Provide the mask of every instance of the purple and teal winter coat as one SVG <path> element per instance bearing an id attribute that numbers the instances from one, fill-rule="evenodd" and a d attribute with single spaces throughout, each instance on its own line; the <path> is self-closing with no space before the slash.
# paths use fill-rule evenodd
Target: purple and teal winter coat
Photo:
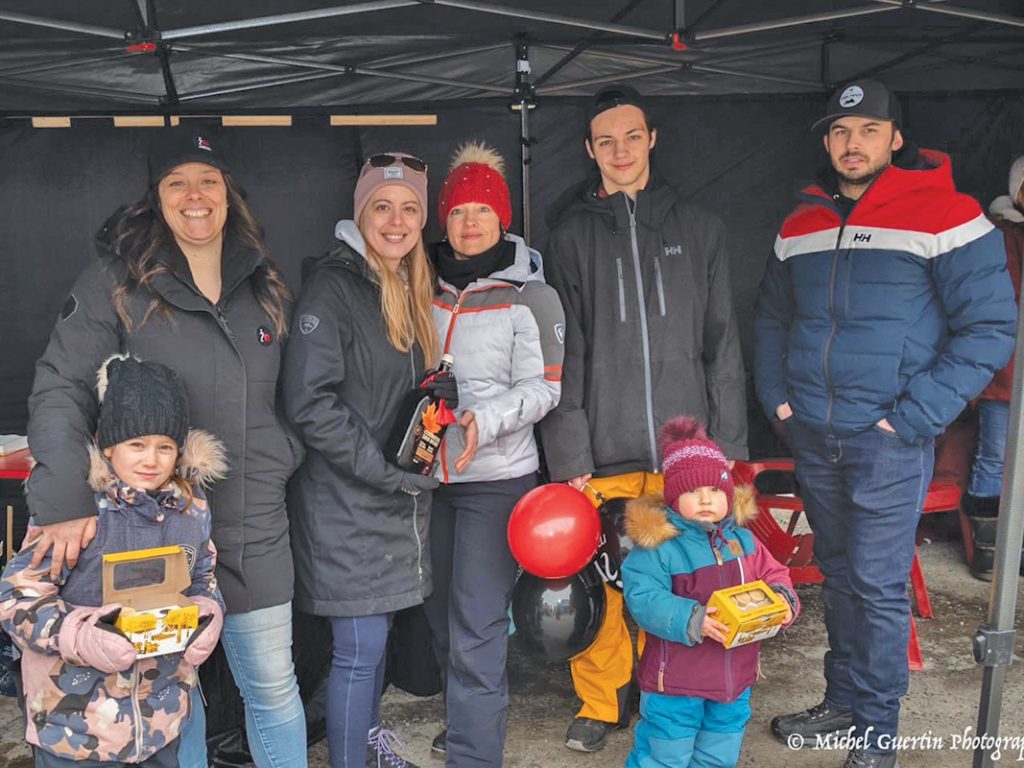
<path id="1" fill-rule="evenodd" d="M 757 514 L 752 490 L 742 485 L 735 490 L 733 512 L 709 532 L 696 522 L 684 519 L 655 496 L 644 497 L 628 502 L 626 516 L 626 531 L 636 544 L 623 564 L 624 597 L 631 614 L 647 635 L 637 674 L 641 691 L 732 702 L 754 683 L 757 675 L 759 642 L 727 650 L 719 642 L 699 636 L 706 605 L 714 591 L 761 579 L 790 603 L 794 619 L 801 609 L 788 572 L 742 524 Z"/>
<path id="2" fill-rule="evenodd" d="M 225 474 L 224 447 L 204 432 L 190 431 L 177 471 L 193 483 L 194 496 L 191 505 L 173 483 L 153 495 L 132 488 L 117 479 L 97 448 L 91 446 L 89 482 L 94 491 L 98 515 L 96 539 L 82 552 L 75 570 L 64 569 L 58 582 L 51 582 L 49 554 L 38 569 L 29 568 L 35 541 L 26 545 L 5 567 L 0 584 L 0 624 L 21 649 L 26 718 L 26 742 L 63 759 L 127 763 L 141 763 L 176 739 L 189 714 L 190 693 L 198 681 L 197 671 L 179 652 L 139 660 L 124 672 L 105 673 L 91 667 L 72 664 L 61 656 L 58 644 L 62 621 L 74 608 L 102 606 L 102 555 L 115 552 L 178 545 L 185 549 L 192 582 L 185 594 L 209 598 L 224 610 L 215 575 L 216 551 L 210 539 L 211 517 L 202 486 Z"/>

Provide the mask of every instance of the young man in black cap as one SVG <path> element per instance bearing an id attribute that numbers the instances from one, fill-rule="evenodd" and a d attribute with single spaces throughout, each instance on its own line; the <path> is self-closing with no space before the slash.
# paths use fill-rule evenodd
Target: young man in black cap
<path id="1" fill-rule="evenodd" d="M 731 459 L 746 458 L 746 403 L 743 362 L 733 306 L 724 226 L 720 220 L 690 205 L 651 168 L 650 159 L 657 137 L 640 95 L 629 86 L 615 85 L 599 91 L 590 110 L 585 146 L 601 174 L 569 190 L 550 218 L 554 221 L 545 264 L 548 281 L 557 289 L 566 312 L 565 363 L 560 405 L 540 425 L 550 477 L 585 490 L 593 501 L 663 492 L 656 438 L 658 428 L 668 419 L 683 412 L 707 422 L 709 433 Z M 601 750 L 611 729 L 627 725 L 633 648 L 622 614 L 622 594 L 605 585 L 608 602 L 605 620 L 591 648 L 571 660 L 574 685 L 583 705 L 567 732 L 567 747 L 586 752 Z"/>
<path id="2" fill-rule="evenodd" d="M 783 223 L 762 285 L 756 313 L 756 378 L 759 397 L 768 414 L 786 424 L 806 513 L 814 534 L 814 556 L 824 576 L 825 618 L 830 648 L 824 659 L 825 700 L 807 710 L 774 718 L 772 732 L 792 749 L 826 734 L 851 731 L 855 739 L 844 765 L 848 768 L 894 768 L 900 699 L 907 691 L 910 608 L 906 585 L 915 551 L 915 531 L 932 473 L 934 440 L 1012 355 L 1016 312 L 1001 239 L 973 199 L 954 190 L 949 158 L 942 153 L 909 147 L 903 135 L 899 104 L 882 83 L 864 79 L 839 88 L 812 129 L 821 134 L 832 168 L 819 182 L 800 191 L 798 206 Z"/>

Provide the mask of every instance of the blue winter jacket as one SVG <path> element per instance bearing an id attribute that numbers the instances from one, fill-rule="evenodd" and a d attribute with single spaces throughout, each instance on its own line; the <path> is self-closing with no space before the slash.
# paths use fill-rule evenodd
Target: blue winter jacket
<path id="1" fill-rule="evenodd" d="M 761 289 L 756 312 L 756 384 L 761 404 L 773 419 L 778 405 L 788 401 L 796 417 L 810 428 L 839 438 L 856 434 L 886 418 L 903 440 L 915 444 L 940 434 L 1008 361 L 1014 348 L 1016 308 L 1002 240 L 971 197 L 955 192 L 948 155 L 921 149 L 921 169 L 887 168 L 859 199 L 846 221 L 830 195 L 814 184 L 800 192 L 800 204 L 783 223 Z"/>

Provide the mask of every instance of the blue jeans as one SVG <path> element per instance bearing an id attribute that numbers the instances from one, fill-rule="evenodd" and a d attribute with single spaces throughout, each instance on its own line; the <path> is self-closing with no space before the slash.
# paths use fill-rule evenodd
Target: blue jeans
<path id="1" fill-rule="evenodd" d="M 198 683 L 190 694 L 190 716 L 181 728 L 178 755 L 179 768 L 207 768 L 208 762 L 206 739 L 206 722 L 205 707 Z"/>
<path id="2" fill-rule="evenodd" d="M 362 768 L 366 765 L 368 736 L 370 730 L 380 724 L 379 708 L 383 682 L 388 634 L 393 614 L 387 613 L 357 617 L 332 617 L 333 649 L 332 664 L 328 682 L 326 706 L 328 744 L 331 768 Z"/>
<path id="3" fill-rule="evenodd" d="M 977 448 L 973 463 L 969 491 L 970 495 L 980 497 L 1001 497 L 1004 461 L 1009 417 L 1009 403 L 992 400 L 979 400 L 977 406 L 979 421 L 979 435 Z"/>
<path id="4" fill-rule="evenodd" d="M 826 699 L 834 705 L 851 709 L 857 735 L 867 735 L 869 751 L 878 751 L 879 734 L 897 734 L 901 698 L 907 690 L 909 675 L 907 659 L 911 607 L 906 585 L 915 552 L 915 533 L 934 465 L 934 441 L 914 446 L 876 426 L 849 438 L 831 438 L 806 428 L 792 418 L 787 421 L 796 474 L 808 521 L 814 534 L 814 556 L 824 576 L 825 621 L 830 649 L 825 656 Z"/>
<path id="5" fill-rule="evenodd" d="M 305 715 L 296 679 L 292 657 L 292 613 L 291 602 L 276 606 L 225 616 L 221 639 L 232 675 L 239 688 L 244 703 L 248 744 L 256 768 L 304 768 L 307 764 L 307 743 Z"/>

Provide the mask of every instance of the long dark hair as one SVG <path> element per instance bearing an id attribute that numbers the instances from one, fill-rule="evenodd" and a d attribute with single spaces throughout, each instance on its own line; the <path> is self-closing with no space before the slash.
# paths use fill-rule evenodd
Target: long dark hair
<path id="1" fill-rule="evenodd" d="M 140 200 L 119 210 L 108 224 L 104 235 L 111 254 L 122 261 L 126 269 L 112 295 L 112 304 L 120 320 L 128 331 L 132 330 L 133 323 L 127 309 L 129 293 L 137 287 L 147 290 L 152 296 L 139 326 L 144 325 L 154 312 L 171 318 L 170 306 L 150 287 L 155 276 L 168 270 L 168 266 L 158 256 L 165 249 L 178 247 L 161 211 L 157 186 L 153 184 Z M 280 339 L 287 334 L 285 309 L 290 293 L 265 246 L 261 229 L 248 205 L 240 188 L 228 172 L 223 175 L 227 193 L 228 212 L 224 230 L 224 240 L 232 240 L 247 248 L 257 251 L 264 259 L 252 276 L 253 289 L 259 303 L 270 318 Z"/>

